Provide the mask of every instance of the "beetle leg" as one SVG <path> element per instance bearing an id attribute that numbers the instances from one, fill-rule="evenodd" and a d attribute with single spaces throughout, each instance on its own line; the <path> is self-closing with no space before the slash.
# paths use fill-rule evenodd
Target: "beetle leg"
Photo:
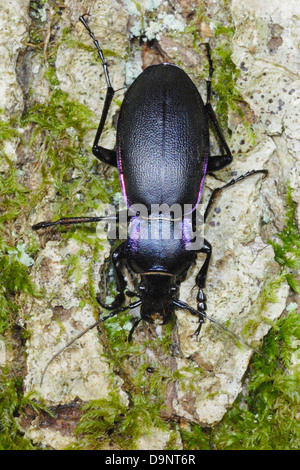
<path id="1" fill-rule="evenodd" d="M 264 169 L 260 169 L 262 170 L 253 170 L 248 172 L 243 175 L 242 175 L 235 179 L 233 179 L 228 183 L 221 187 L 215 189 L 212 193 L 204 214 L 204 224 L 206 221 L 207 217 L 220 193 L 225 189 L 229 187 L 234 185 L 234 184 L 243 180 L 253 175 L 258 174 L 264 174 L 264 179 L 268 174 L 268 170 Z"/>
<path id="2" fill-rule="evenodd" d="M 196 277 L 196 285 L 199 289 L 197 297 L 197 303 L 198 301 L 197 309 L 199 312 L 199 326 L 194 334 L 199 335 L 204 318 L 206 315 L 206 298 L 203 290 L 205 286 L 208 268 L 212 252 L 212 248 L 209 242 L 205 238 L 204 240 L 203 247 L 198 251 L 207 254 L 205 261 Z M 268 171 L 264 169 L 260 170 L 253 170 L 246 173 L 231 181 L 223 186 L 214 190 L 211 196 L 205 211 L 204 218 L 205 223 L 209 213 L 221 191 L 253 175 L 258 174 L 264 174 L 266 178 Z"/>
<path id="3" fill-rule="evenodd" d="M 198 336 L 200 332 L 203 321 L 204 323 L 204 318 L 206 314 L 206 297 L 203 291 L 206 282 L 207 274 L 212 252 L 212 248 L 210 243 L 205 239 L 204 239 L 202 248 L 198 251 L 206 254 L 206 258 L 201 268 L 196 277 L 196 285 L 199 289 L 197 297 L 197 309 L 199 312 L 199 325 L 197 329 L 194 334 L 194 335 Z"/>
<path id="4" fill-rule="evenodd" d="M 129 333 L 128 338 L 128 339 L 129 344 L 132 340 L 132 338 L 134 331 L 140 322 L 141 322 L 142 318 L 137 318 L 139 319 L 136 319 Z"/>
<path id="5" fill-rule="evenodd" d="M 210 243 L 205 239 L 204 238 L 202 247 L 199 251 L 200 253 L 204 253 L 207 255 L 205 261 L 196 277 L 196 284 L 199 289 L 203 289 L 205 286 L 207 274 L 208 269 L 212 252 L 212 247 Z"/>
<path id="6" fill-rule="evenodd" d="M 121 262 L 126 258 L 125 249 L 126 243 L 125 241 L 119 245 L 116 249 L 112 250 L 109 260 L 113 266 L 114 274 L 116 281 L 116 285 L 118 293 L 115 298 L 112 304 L 106 304 L 102 302 L 99 292 L 96 297 L 96 298 L 100 306 L 108 310 L 114 310 L 119 308 L 124 303 L 125 299 L 125 291 L 127 287 L 127 283 L 124 275 L 121 268 Z"/>
<path id="7" fill-rule="evenodd" d="M 94 34 L 89 27 L 83 16 L 82 15 L 79 19 L 87 30 L 94 43 L 103 66 L 107 87 L 106 95 L 101 117 L 97 132 L 95 138 L 92 150 L 95 157 L 104 163 L 117 167 L 116 151 L 107 149 L 99 145 L 99 141 L 105 124 L 108 113 L 115 91 L 112 86 L 110 80 L 108 69 L 108 65 L 105 60 L 102 49 L 100 47 L 99 43 Z"/>
<path id="8" fill-rule="evenodd" d="M 110 86 L 107 89 L 105 101 L 100 121 L 98 128 L 93 145 L 92 151 L 95 157 L 104 163 L 117 167 L 117 159 L 115 150 L 107 149 L 99 145 L 99 141 L 105 124 L 111 102 L 115 92 Z"/>
<path id="9" fill-rule="evenodd" d="M 207 91 L 206 100 L 206 104 L 210 103 L 211 95 L 211 82 L 214 70 L 213 66 L 213 62 L 211 56 L 210 49 L 211 51 L 209 43 L 205 43 L 206 50 L 208 62 L 209 64 L 209 76 L 207 80 L 206 79 Z"/>
<path id="10" fill-rule="evenodd" d="M 207 57 L 209 65 L 209 75 L 206 81 L 207 90 L 206 99 L 205 109 L 208 119 L 210 126 L 213 128 L 222 151 L 222 155 L 212 156 L 209 157 L 208 162 L 207 173 L 212 172 L 221 169 L 227 165 L 232 161 L 232 157 L 231 153 L 218 122 L 210 102 L 211 100 L 211 83 L 214 70 L 213 63 L 211 55 L 211 51 L 209 43 L 204 43 L 206 49 Z"/>
<path id="11" fill-rule="evenodd" d="M 232 157 L 231 152 L 228 146 L 222 131 L 217 120 L 216 116 L 209 101 L 205 106 L 205 108 L 210 125 L 215 133 L 216 136 L 221 148 L 222 154 L 220 155 L 214 155 L 209 157 L 208 162 L 207 171 L 208 173 L 220 170 L 232 162 Z"/>

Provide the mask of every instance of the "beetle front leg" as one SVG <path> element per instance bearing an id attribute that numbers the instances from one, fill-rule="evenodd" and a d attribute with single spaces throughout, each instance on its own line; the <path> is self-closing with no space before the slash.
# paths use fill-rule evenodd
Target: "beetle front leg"
<path id="1" fill-rule="evenodd" d="M 101 307 L 109 310 L 113 310 L 117 309 L 121 307 L 125 300 L 125 291 L 127 287 L 127 283 L 123 274 L 121 265 L 124 260 L 126 256 L 125 252 L 126 242 L 122 242 L 116 249 L 112 250 L 111 254 L 107 262 L 111 262 L 113 267 L 114 272 L 114 276 L 116 280 L 116 286 L 118 292 L 112 304 L 106 304 L 101 300 L 100 293 L 97 294 L 96 298 Z"/>

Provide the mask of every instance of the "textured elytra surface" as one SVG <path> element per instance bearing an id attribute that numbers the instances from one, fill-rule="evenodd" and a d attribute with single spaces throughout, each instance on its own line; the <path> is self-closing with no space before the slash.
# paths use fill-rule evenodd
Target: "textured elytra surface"
<path id="1" fill-rule="evenodd" d="M 263 183 L 258 175 L 223 193 L 208 221 L 205 235 L 214 248 L 206 287 L 208 314 L 230 326 L 238 335 L 246 328 L 248 341 L 257 346 L 270 327 L 263 319 L 275 320 L 283 312 L 289 288 L 284 284 L 279 287 L 276 302 L 267 304 L 261 312 L 259 300 L 263 287 L 279 273 L 270 247 L 265 240 L 281 227 L 284 219 L 284 186 L 290 180 L 295 201 L 299 203 L 299 58 L 297 46 L 299 39 L 299 2 L 258 2 L 248 1 L 232 1 L 231 8 L 235 29 L 231 44 L 234 62 L 241 71 L 237 85 L 252 117 L 252 125 L 256 139 L 254 146 L 243 125 L 232 112 L 228 117 L 232 134 L 229 145 L 235 151 L 232 165 L 217 176 L 221 181 L 208 177 L 203 197 L 206 201 L 212 189 L 231 179 L 233 174 L 242 174 L 252 169 L 267 168 L 271 175 Z M 79 291 L 90 281 L 89 266 L 93 263 L 93 283 L 97 284 L 100 267 L 110 247 L 103 241 L 104 250 L 94 263 L 90 245 L 70 240 L 62 242 L 54 237 L 41 248 L 32 270 L 32 279 L 45 292 L 41 298 L 25 300 L 23 312 L 31 335 L 27 342 L 27 364 L 24 381 L 26 391 L 37 390 L 50 405 L 67 405 L 77 398 L 84 401 L 105 397 L 110 389 L 119 392 L 126 404 L 128 395 L 118 374 L 111 374 L 109 361 L 103 357 L 102 341 L 95 330 L 88 333 L 77 344 L 52 363 L 40 389 L 41 372 L 46 363 L 61 346 L 95 320 L 97 309 L 86 304 L 82 306 Z M 141 19 L 132 2 L 111 1 L 87 3 L 67 0 L 55 29 L 51 27 L 54 11 L 51 2 L 43 7 L 43 23 L 46 39 L 57 37 L 58 46 L 54 60 L 59 86 L 73 100 L 85 105 L 100 117 L 105 95 L 105 82 L 101 67 L 92 51 L 70 45 L 62 39 L 63 28 L 71 28 L 71 39 L 90 45 L 90 40 L 77 18 L 90 6 L 90 25 L 102 46 L 116 54 L 109 59 L 111 80 L 115 89 L 121 88 L 157 57 L 151 50 L 129 51 L 129 31 L 137 36 L 143 34 Z M 178 331 L 181 354 L 170 359 L 158 353 L 151 345 L 142 351 L 153 364 L 172 362 L 172 367 L 186 375 L 185 379 L 167 390 L 165 401 L 169 407 L 169 415 L 211 426 L 220 421 L 241 390 L 251 351 L 239 349 L 231 338 L 206 322 L 199 340 L 191 336 L 197 326 L 195 318 L 182 311 L 178 313 Z M 48 59 L 43 51 L 26 46 L 29 41 L 29 25 L 35 21 L 29 15 L 29 2 L 3 2 L 2 6 L 1 48 L 4 57 L 1 86 L 1 101 L 8 117 L 35 102 L 46 103 L 50 88 L 44 76 Z M 179 35 L 189 23 L 189 15 L 195 7 L 192 2 L 179 2 L 175 13 L 166 6 L 147 2 L 147 9 L 158 7 L 144 26 L 148 40 L 156 36 L 161 47 L 168 57 L 186 70 L 202 92 L 206 88 L 200 84 L 198 54 L 192 47 L 193 41 L 189 35 Z M 27 435 L 35 441 L 61 449 L 75 438 L 51 425 L 38 427 L 33 424 L 27 428 Z M 6 150 L 11 159 L 23 164 L 21 178 L 31 190 L 37 188 L 41 178 L 29 159 L 35 160 L 28 150 L 23 156 L 17 152 L 17 143 L 7 143 Z M 46 195 L 31 214 L 26 229 L 33 223 L 54 216 L 58 203 L 54 188 L 49 187 Z M 200 31 L 205 41 L 212 37 L 216 21 L 229 22 L 225 12 L 214 2 L 207 2 L 211 21 L 204 21 Z M 181 297 L 195 307 L 196 295 L 193 281 L 204 259 L 200 257 L 181 290 Z M 102 143 L 113 149 L 115 136 L 110 124 L 124 93 L 120 90 L 110 112 Z M 63 261 L 77 252 L 81 250 L 81 279 L 70 276 Z M 157 436 L 161 443 L 146 437 L 140 440 L 141 448 L 157 448 L 168 440 L 166 434 Z M 94 135 L 93 131 L 86 136 L 86 149 L 90 149 Z M 73 178 L 80 178 L 80 174 L 69 169 Z M 137 331 L 136 342 L 142 333 L 142 328 Z M 26 230 L 22 229 L 21 235 L 26 239 Z M 267 223 L 262 230 L 261 219 Z M 7 169 L 3 160 L 1 170 Z M 188 369 L 193 364 L 194 374 Z"/>

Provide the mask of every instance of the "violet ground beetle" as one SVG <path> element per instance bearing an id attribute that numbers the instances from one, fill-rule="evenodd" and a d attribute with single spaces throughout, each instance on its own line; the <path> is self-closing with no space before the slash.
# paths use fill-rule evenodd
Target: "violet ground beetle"
<path id="1" fill-rule="evenodd" d="M 104 163 L 118 167 L 123 195 L 128 206 L 143 204 L 150 213 L 151 205 L 188 205 L 192 207 L 192 217 L 200 198 L 206 174 L 220 170 L 232 162 L 232 155 L 220 128 L 211 104 L 211 83 L 213 68 L 209 44 L 205 43 L 209 67 L 206 103 L 187 74 L 177 66 L 166 63 L 150 66 L 143 71 L 128 89 L 121 107 L 117 128 L 116 151 L 103 148 L 99 143 L 115 91 L 110 82 L 108 67 L 98 42 L 82 15 L 80 19 L 93 41 L 103 65 L 107 87 L 106 96 L 101 118 L 92 149 L 94 156 Z M 140 317 L 134 323 L 129 336 L 131 341 L 133 332 L 142 319 L 151 323 L 159 321 L 163 324 L 169 322 L 176 308 L 185 309 L 199 318 L 199 325 L 194 334 L 199 335 L 202 324 L 205 318 L 217 324 L 247 346 L 262 354 L 228 329 L 206 314 L 206 298 L 203 292 L 212 251 L 210 243 L 205 238 L 199 250 L 187 249 L 194 235 L 195 219 L 183 216 L 180 220 L 170 217 L 170 213 L 159 212 L 155 217 L 144 217 L 137 211 L 129 217 L 129 237 L 112 249 L 110 257 L 114 272 L 118 294 L 112 304 L 107 305 L 97 298 L 100 305 L 111 312 L 92 325 L 88 329 L 126 310 L 140 306 Z M 179 299 L 179 288 L 199 252 L 204 253 L 206 258 L 194 281 L 198 289 L 196 310 Z M 32 226 L 34 230 L 57 225 L 65 225 L 103 221 L 109 221 L 110 217 L 73 217 L 61 219 L 55 222 L 47 221 Z M 205 221 L 221 191 L 255 174 L 268 175 L 267 170 L 262 169 L 249 172 L 214 190 L 211 195 L 204 216 Z M 137 293 L 128 291 L 123 269 L 125 265 L 136 276 L 141 276 Z M 214 132 L 221 150 L 219 155 L 210 155 L 209 129 Z M 150 226 L 159 234 L 158 238 L 144 237 L 136 235 L 149 230 Z M 171 236 L 168 240 L 163 236 L 162 221 L 167 219 Z M 86 332 L 86 329 L 52 357 L 43 373 L 58 354 Z M 126 295 L 138 297 L 137 301 L 124 306 Z M 180 238 L 172 237 L 179 227 L 184 235 Z M 118 220 L 118 216 L 111 219 Z"/>

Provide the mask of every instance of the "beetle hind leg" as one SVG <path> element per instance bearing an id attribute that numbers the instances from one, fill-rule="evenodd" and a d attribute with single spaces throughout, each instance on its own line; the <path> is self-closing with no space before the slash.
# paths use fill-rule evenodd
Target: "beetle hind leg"
<path id="1" fill-rule="evenodd" d="M 215 135 L 221 150 L 221 155 L 210 156 L 208 160 L 208 164 L 207 171 L 208 173 L 219 170 L 223 168 L 228 165 L 232 161 L 232 157 L 231 153 L 219 124 L 216 116 L 211 104 L 211 83 L 214 70 L 212 57 L 211 54 L 211 49 L 209 43 L 202 44 L 206 47 L 206 53 L 209 66 L 209 73 L 208 78 L 206 81 L 206 86 L 207 90 L 206 97 L 205 111 L 208 118 L 210 128 L 214 133 Z"/>
<path id="2" fill-rule="evenodd" d="M 80 20 L 87 30 L 96 48 L 101 61 L 103 66 L 107 87 L 106 95 L 101 117 L 97 132 L 95 138 L 93 146 L 92 151 L 95 157 L 104 163 L 117 167 L 117 161 L 116 152 L 113 150 L 107 149 L 99 145 L 100 138 L 104 128 L 108 113 L 115 91 L 112 86 L 110 80 L 108 69 L 108 65 L 105 60 L 103 52 L 100 47 L 99 43 L 94 34 L 91 30 L 88 24 L 84 18 L 84 16 L 80 16 L 79 20 Z"/>
<path id="3" fill-rule="evenodd" d="M 107 89 L 105 101 L 100 121 L 98 128 L 93 145 L 92 150 L 93 154 L 96 158 L 104 163 L 112 166 L 117 167 L 117 160 L 116 151 L 114 150 L 107 149 L 99 145 L 99 141 L 106 121 L 109 109 L 115 92 L 110 86 Z"/>
<path id="4" fill-rule="evenodd" d="M 210 102 L 208 102 L 205 106 L 206 111 L 208 118 L 210 128 L 213 132 L 215 136 L 221 151 L 221 155 L 209 155 L 208 161 L 207 172 L 209 173 L 220 170 L 232 162 L 233 158 L 224 136 Z"/>
<path id="5" fill-rule="evenodd" d="M 206 99 L 206 104 L 210 103 L 211 97 L 211 83 L 214 70 L 212 57 L 211 56 L 211 49 L 209 43 L 204 43 L 204 44 L 206 48 L 206 53 L 209 65 L 209 75 L 207 80 L 206 81 L 207 90 Z"/>

